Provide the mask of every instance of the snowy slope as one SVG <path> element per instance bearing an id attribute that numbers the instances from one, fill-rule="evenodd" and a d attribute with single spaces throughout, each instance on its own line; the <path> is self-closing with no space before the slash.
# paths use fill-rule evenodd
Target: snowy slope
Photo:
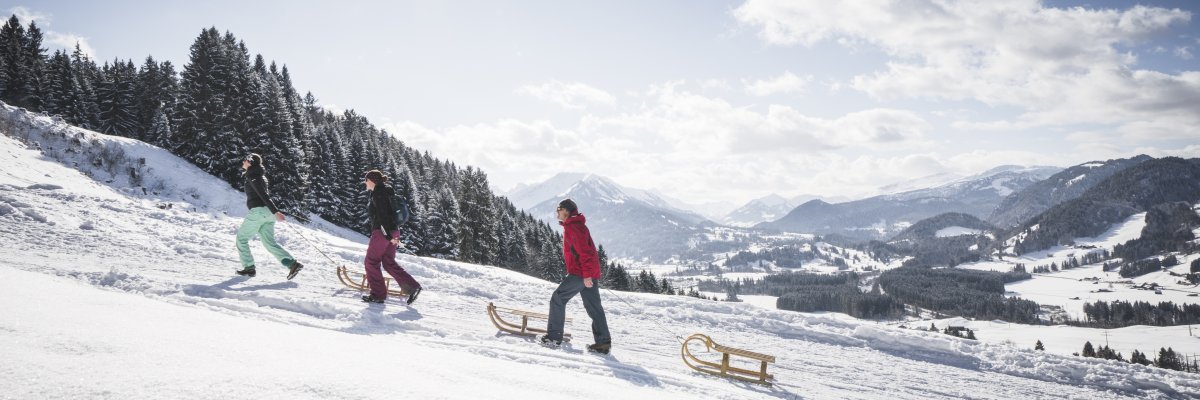
<path id="1" fill-rule="evenodd" d="M 1183 274 L 1188 273 L 1191 261 L 1200 258 L 1200 254 L 1177 254 L 1180 264 L 1163 271 L 1153 272 L 1133 278 L 1122 278 L 1117 271 L 1104 272 L 1102 264 L 1094 264 L 1043 274 L 1037 274 L 1030 279 L 1009 284 L 1005 287 L 1013 294 L 1046 306 L 1057 306 L 1073 318 L 1083 318 L 1083 303 L 1100 300 L 1109 301 L 1119 300 L 1157 303 L 1161 301 L 1171 301 L 1181 304 L 1200 304 L 1200 296 L 1190 296 L 1200 293 L 1200 289 L 1188 284 L 1180 284 L 1181 278 L 1170 273 Z M 1116 224 L 1103 234 L 1090 238 L 1076 238 L 1074 246 L 1057 246 L 1050 249 L 997 260 L 961 264 L 957 268 L 1000 271 L 1010 271 L 1019 263 L 1024 264 L 1028 270 L 1053 263 L 1060 266 L 1072 257 L 1080 259 L 1087 253 L 1113 249 L 1117 245 L 1138 238 L 1146 224 L 1145 219 L 1146 213 L 1140 213 L 1129 217 L 1124 222 Z M 1155 283 L 1165 288 L 1160 295 L 1151 290 L 1135 289 L 1130 286 Z"/>
<path id="2" fill-rule="evenodd" d="M 890 328 L 833 314 L 802 314 L 674 296 L 604 292 L 615 344 L 613 356 L 590 355 L 581 350 L 589 342 L 587 319 L 577 299 L 567 309 L 578 341 L 561 349 L 545 349 L 521 338 L 498 334 L 483 312 L 487 302 L 544 311 L 554 284 L 493 267 L 405 256 L 400 261 L 427 289 L 414 308 L 392 301 L 382 306 L 366 306 L 334 279 L 333 266 L 309 245 L 310 240 L 344 265 L 357 266 L 365 249 L 364 238 L 318 221 L 306 226 L 289 222 L 276 228 L 281 244 L 310 266 L 293 281 L 284 281 L 284 268 L 273 269 L 263 262 L 257 278 L 231 277 L 237 264 L 232 235 L 240 220 L 239 194 L 224 183 L 194 175 L 195 170 L 157 148 L 76 130 L 98 146 L 139 147 L 154 166 L 143 178 L 163 182 L 157 193 L 146 194 L 101 171 L 85 175 L 91 164 L 64 166 L 10 137 L 36 137 L 57 127 L 46 118 L 34 118 L 28 127 L 13 129 L 11 109 L 0 114 L 0 187 L 0 308 L 0 393 L 13 398 L 478 398 L 747 399 L 770 398 L 1176 398 L 1200 396 L 1197 376 L 1153 368 L 1040 353 L 1002 345 L 975 343 L 938 334 Z M 720 343 L 778 355 L 774 388 L 736 383 L 691 371 L 681 364 L 676 336 L 704 331 Z M 255 257 L 265 261 L 268 255 L 255 243 Z"/>

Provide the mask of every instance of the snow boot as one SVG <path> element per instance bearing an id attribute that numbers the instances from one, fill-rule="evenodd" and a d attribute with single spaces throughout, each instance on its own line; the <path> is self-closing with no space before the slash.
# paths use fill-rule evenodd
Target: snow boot
<path id="1" fill-rule="evenodd" d="M 562 340 L 560 339 L 553 339 L 548 336 L 550 335 L 541 335 L 540 340 L 541 344 L 545 346 L 556 347 L 561 346 Z"/>
<path id="2" fill-rule="evenodd" d="M 410 293 L 406 301 L 406 303 L 411 305 L 417 298 L 419 294 L 422 290 L 421 288 L 417 288 Z"/>
<path id="3" fill-rule="evenodd" d="M 385 299 L 383 299 L 375 298 L 369 295 L 365 295 L 361 298 L 363 302 L 372 303 L 377 303 L 381 304 L 384 303 Z"/>
<path id="4" fill-rule="evenodd" d="M 603 354 L 609 354 L 611 347 L 611 343 L 598 343 L 587 346 L 587 350 L 593 352 Z"/>
<path id="5" fill-rule="evenodd" d="M 254 266 L 248 266 L 250 267 L 246 267 L 243 269 L 235 272 L 239 275 L 250 277 L 255 277 L 256 275 L 256 271 Z"/>
<path id="6" fill-rule="evenodd" d="M 291 280 L 303 269 L 303 265 L 297 261 L 293 260 L 292 265 L 289 270 L 289 272 L 287 276 L 287 280 Z"/>

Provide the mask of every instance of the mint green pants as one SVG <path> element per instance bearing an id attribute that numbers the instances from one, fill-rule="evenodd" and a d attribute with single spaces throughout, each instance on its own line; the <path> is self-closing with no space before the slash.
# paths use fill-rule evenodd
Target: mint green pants
<path id="1" fill-rule="evenodd" d="M 282 263 L 285 267 L 289 267 L 294 261 L 293 257 L 277 243 L 274 236 L 275 216 L 267 207 L 256 207 L 249 211 L 237 232 L 236 244 L 243 267 L 253 267 L 255 263 L 249 247 L 249 242 L 256 235 L 260 236 L 260 240 L 269 253 Z"/>

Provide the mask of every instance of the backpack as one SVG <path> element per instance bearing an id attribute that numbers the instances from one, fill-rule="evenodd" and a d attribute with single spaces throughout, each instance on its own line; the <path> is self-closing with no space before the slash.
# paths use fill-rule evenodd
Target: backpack
<path id="1" fill-rule="evenodd" d="M 406 201 L 405 201 L 399 196 L 393 196 L 393 203 L 395 210 L 396 225 L 403 225 L 408 222 L 412 215 L 412 213 Z"/>

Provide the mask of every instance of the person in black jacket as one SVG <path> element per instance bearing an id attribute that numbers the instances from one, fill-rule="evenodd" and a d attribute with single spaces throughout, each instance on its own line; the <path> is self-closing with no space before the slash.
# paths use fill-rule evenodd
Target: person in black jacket
<path id="1" fill-rule="evenodd" d="M 394 278 L 403 292 L 408 294 L 407 303 L 412 304 L 422 290 L 421 285 L 396 262 L 395 255 L 400 242 L 396 211 L 397 205 L 392 203 L 396 192 L 387 183 L 388 179 L 380 170 L 370 170 L 365 175 L 365 184 L 369 193 L 368 202 L 369 229 L 371 233 L 365 261 L 366 275 L 371 294 L 361 297 L 364 302 L 381 303 L 386 299 L 387 291 L 380 266 Z"/>
<path id="2" fill-rule="evenodd" d="M 240 275 L 254 277 L 256 273 L 254 260 L 249 247 L 249 241 L 257 234 L 267 251 L 289 269 L 287 280 L 293 279 L 304 266 L 297 261 L 274 240 L 274 227 L 276 221 L 282 222 L 286 220 L 271 199 L 261 155 L 251 153 L 242 160 L 244 191 L 247 197 L 246 203 L 249 211 L 237 232 L 236 243 L 243 269 L 236 272 Z"/>

